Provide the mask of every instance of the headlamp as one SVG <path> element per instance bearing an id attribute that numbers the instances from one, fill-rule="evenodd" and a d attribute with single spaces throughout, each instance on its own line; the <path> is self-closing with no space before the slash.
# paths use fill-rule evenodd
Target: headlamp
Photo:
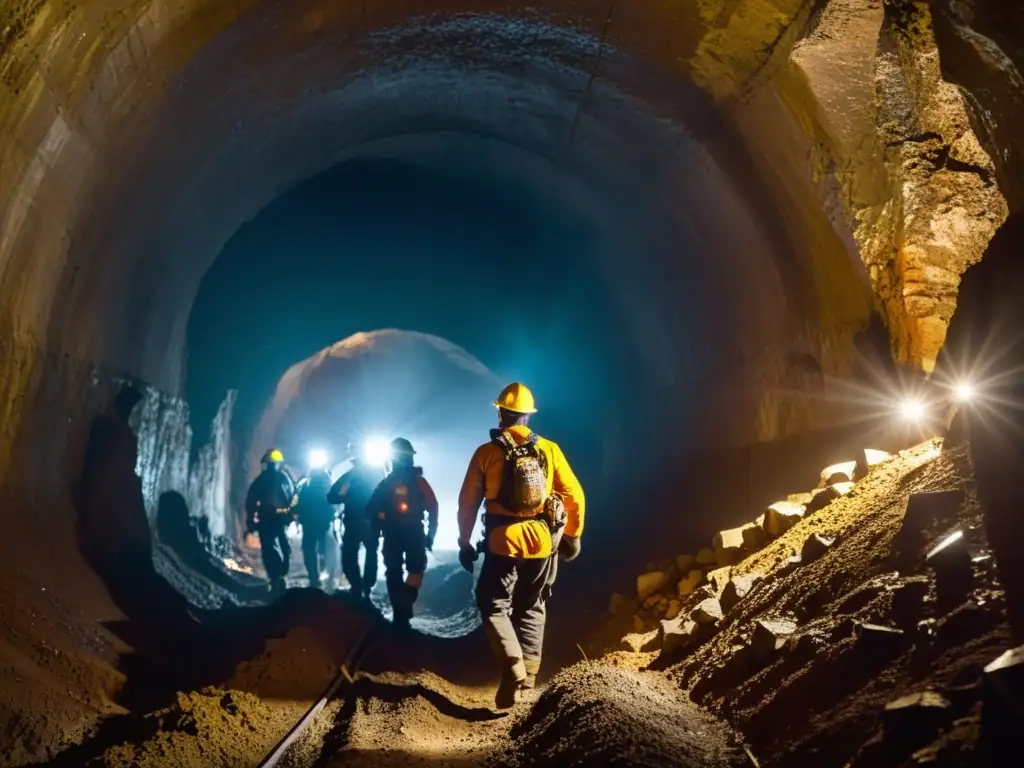
<path id="1" fill-rule="evenodd" d="M 364 460 L 369 464 L 373 466 L 384 466 L 391 457 L 391 451 L 390 442 L 384 438 L 370 438 L 364 443 L 362 452 Z"/>
<path id="2" fill-rule="evenodd" d="M 328 462 L 328 455 L 326 451 L 322 449 L 313 449 L 309 451 L 308 458 L 308 463 L 311 470 L 324 468 Z"/>
<path id="3" fill-rule="evenodd" d="M 900 405 L 900 415 L 907 421 L 916 423 L 921 421 L 924 418 L 926 410 L 924 403 L 916 399 L 904 399 Z"/>

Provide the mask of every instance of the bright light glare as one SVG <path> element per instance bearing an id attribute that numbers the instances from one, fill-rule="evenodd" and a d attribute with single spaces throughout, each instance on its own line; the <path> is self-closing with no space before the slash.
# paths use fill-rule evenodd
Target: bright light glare
<path id="1" fill-rule="evenodd" d="M 954 391 L 955 398 L 958 402 L 965 403 L 971 401 L 975 395 L 974 387 L 968 383 L 962 383 L 957 385 Z"/>
<path id="2" fill-rule="evenodd" d="M 365 461 L 369 464 L 375 466 L 383 466 L 391 457 L 391 453 L 390 442 L 383 438 L 372 438 L 365 442 L 363 448 L 363 456 Z"/>
<path id="3" fill-rule="evenodd" d="M 914 422 L 918 422 L 925 416 L 925 405 L 919 400 L 910 399 L 902 402 L 900 406 L 900 411 L 904 419 Z"/>
<path id="4" fill-rule="evenodd" d="M 328 462 L 328 455 L 326 451 L 322 449 L 313 449 L 309 451 L 308 458 L 308 462 L 311 469 L 320 469 L 326 466 Z"/>

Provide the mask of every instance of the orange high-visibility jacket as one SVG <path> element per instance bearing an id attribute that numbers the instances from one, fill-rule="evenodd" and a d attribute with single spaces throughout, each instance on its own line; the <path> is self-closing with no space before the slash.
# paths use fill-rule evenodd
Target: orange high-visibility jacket
<path id="1" fill-rule="evenodd" d="M 485 509 L 489 515 L 507 516 L 510 523 L 492 528 L 488 541 L 489 549 L 496 554 L 527 558 L 545 558 L 552 554 L 551 532 L 543 521 L 532 519 L 524 520 L 518 515 L 504 508 L 497 502 L 504 470 L 504 454 L 501 448 L 492 441 L 477 448 L 470 462 L 459 497 L 459 514 L 460 546 L 471 545 L 473 532 L 481 503 L 485 503 Z M 569 536 L 580 536 L 584 527 L 585 505 L 584 492 L 560 447 L 556 443 L 538 436 L 537 447 L 547 457 L 547 495 L 555 492 L 562 496 L 565 504 L 567 520 L 563 533 Z M 516 425 L 506 430 L 519 445 L 525 443 L 532 431 L 527 427 Z"/>

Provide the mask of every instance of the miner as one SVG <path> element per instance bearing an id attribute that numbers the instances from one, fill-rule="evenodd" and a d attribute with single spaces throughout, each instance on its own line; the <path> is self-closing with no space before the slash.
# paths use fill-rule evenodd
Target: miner
<path id="1" fill-rule="evenodd" d="M 513 383 L 503 390 L 494 404 L 498 411 L 498 428 L 491 431 L 490 441 L 480 446 L 472 456 L 460 494 L 458 510 L 460 562 L 471 573 L 478 554 L 472 538 L 480 504 L 485 506 L 482 549 L 484 558 L 475 593 L 486 633 L 501 665 L 501 680 L 496 696 L 496 707 L 506 710 L 516 703 L 522 690 L 534 687 L 541 662 L 547 603 L 557 574 L 558 559 L 572 560 L 579 555 L 585 508 L 584 493 L 559 445 L 534 433 L 527 424 L 536 409 L 532 392 L 522 383 Z"/>
<path id="2" fill-rule="evenodd" d="M 367 514 L 367 507 L 376 487 L 383 478 L 383 472 L 377 470 L 358 454 L 352 457 L 352 468 L 338 479 L 331 488 L 327 498 L 330 503 L 343 505 L 341 554 L 342 570 L 350 585 L 352 598 L 369 600 L 371 592 L 377 580 L 379 537 Z M 360 569 L 359 558 L 360 549 L 365 549 L 364 566 Z"/>
<path id="3" fill-rule="evenodd" d="M 331 480 L 329 471 L 320 467 L 312 469 L 298 494 L 298 501 L 295 509 L 297 518 L 302 528 L 302 548 L 304 564 L 307 570 L 310 587 L 318 588 L 322 587 L 321 574 L 324 568 L 329 568 L 331 562 L 330 551 L 337 547 L 333 534 L 333 525 L 336 513 L 335 506 L 328 500 L 328 492 L 331 486 Z"/>
<path id="4" fill-rule="evenodd" d="M 424 477 L 422 468 L 414 465 L 415 450 L 407 439 L 399 437 L 392 441 L 392 471 L 376 488 L 366 510 L 376 531 L 383 534 L 383 555 L 387 588 L 393 611 L 395 630 L 404 633 L 409 630 L 413 606 L 418 596 L 427 564 L 427 552 L 432 551 L 438 523 L 438 502 L 431 487 Z M 424 518 L 425 514 L 428 528 L 424 531 Z"/>
<path id="5" fill-rule="evenodd" d="M 247 533 L 255 532 L 259 535 L 262 559 L 273 593 L 284 592 L 285 580 L 290 566 L 291 548 L 287 538 L 287 528 L 292 519 L 292 511 L 297 502 L 295 483 L 283 465 L 284 457 L 280 450 L 272 448 L 266 451 L 261 459 L 263 469 L 250 486 L 245 503 L 247 518 Z"/>

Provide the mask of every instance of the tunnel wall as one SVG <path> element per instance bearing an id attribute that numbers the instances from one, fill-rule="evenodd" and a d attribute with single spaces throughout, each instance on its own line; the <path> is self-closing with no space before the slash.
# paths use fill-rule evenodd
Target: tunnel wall
<path id="1" fill-rule="evenodd" d="M 50 653 L 22 656 L 18 663 L 47 670 L 37 710 L 11 714 L 23 726 L 31 714 L 73 722 L 72 738 L 105 712 L 69 694 L 65 680 L 80 680 L 85 658 L 109 660 L 102 687 L 112 692 L 122 680 L 114 670 L 116 642 L 89 640 L 96 621 L 118 618 L 97 581 L 76 556 L 66 492 L 80 465 L 89 419 L 110 397 L 113 372 L 139 375 L 174 396 L 180 394 L 188 308 L 195 286 L 227 235 L 279 191 L 339 156 L 319 145 L 338 123 L 320 121 L 308 144 L 325 150 L 287 167 L 279 164 L 304 136 L 273 127 L 315 123 L 316 109 L 300 107 L 322 76 L 353 84 L 364 53 L 353 54 L 348 66 L 310 53 L 318 39 L 351 42 L 362 31 L 405 25 L 412 3 L 291 3 L 292 21 L 275 25 L 272 4 L 248 0 L 131 1 L 12 0 L 0 9 L 0 397 L 4 416 L 0 455 L 4 522 L 17 516 L 21 537 L 4 538 L 4 581 L 38 597 L 41 583 L 76 627 L 60 644 L 71 667 L 55 669 Z M 766 439 L 821 423 L 813 395 L 856 365 L 853 342 L 874 309 L 884 315 L 899 359 L 924 367 L 926 345 L 938 340 L 933 322 L 914 332 L 900 315 L 945 318 L 922 301 L 905 302 L 907 283 L 947 313 L 963 261 L 931 278 L 927 260 L 944 252 L 927 242 L 928 232 L 946 237 L 945 248 L 975 259 L 984 228 L 1000 222 L 1000 198 L 977 196 L 992 162 L 977 153 L 956 112 L 919 110 L 935 94 L 940 105 L 957 108 L 956 93 L 937 85 L 928 24 L 912 35 L 872 46 L 876 20 L 856 17 L 846 3 L 828 2 L 839 17 L 811 13 L 823 4 L 786 0 L 722 0 L 670 6 L 651 0 L 615 4 L 566 0 L 535 3 L 520 19 L 543 19 L 579 30 L 586 61 L 567 61 L 571 99 L 535 120 L 561 131 L 551 155 L 561 157 L 588 115 L 607 117 L 623 106 L 597 106 L 586 99 L 606 81 L 604 46 L 640 57 L 702 89 L 714 107 L 696 142 L 712 149 L 689 156 L 722 167 L 747 197 L 747 213 L 787 246 L 752 272 L 728 258 L 717 274 L 736 297 L 764 283 L 775 313 L 769 337 L 761 336 L 757 312 L 725 324 L 732 364 L 744 372 L 713 414 L 737 440 Z M 995 177 L 1015 212 L 1024 206 L 1019 126 L 1022 102 L 1019 4 L 933 0 L 942 74 L 967 89 L 967 115 L 994 164 Z M 680 391 L 672 366 L 660 366 L 660 356 L 683 360 L 692 353 L 672 345 L 681 321 L 647 310 L 640 332 L 662 400 Z M 308 79 L 291 75 L 246 83 L 228 77 L 263 60 L 310 62 Z M 18 735 L 22 758 L 43 760 L 59 745 L 52 728 Z M 498 6 L 486 0 L 416 2 L 414 10 L 492 11 Z M 522 113 L 514 92 L 486 91 L 492 120 Z M 819 76 L 830 47 L 851 67 L 840 88 Z M 687 281 L 681 259 L 652 269 L 671 292 Z M 203 74 L 188 64 L 195 56 L 227 79 L 212 78 L 190 103 L 186 87 Z M 685 188 L 686 165 L 646 164 Z M 670 123 L 689 110 L 670 99 L 656 115 Z M 903 243 L 915 241 L 925 261 L 910 270 Z M 910 94 L 887 113 L 877 108 L 889 91 Z M 244 168 L 277 168 L 277 174 L 256 184 Z M 869 114 L 847 115 L 841 107 L 871 99 Z M 659 233 L 667 254 L 684 228 Z M 338 105 L 337 88 L 320 93 L 320 106 Z M 709 338 L 718 330 L 711 317 L 693 333 Z M 887 2 L 887 11 L 922 8 L 919 3 Z M 466 127 L 435 118 L 424 130 Z M 933 175 L 954 174 L 959 183 L 931 185 Z M 979 204 L 989 207 L 988 223 L 973 224 Z M 645 90 L 633 79 L 641 102 L 665 97 Z M 229 197 L 242 188 L 254 193 L 234 206 Z M 415 28 L 395 38 L 416 44 Z M 895 22 L 884 15 L 877 23 L 890 32 Z M 737 305 L 723 300 L 723 322 Z M 702 198 L 700 184 L 690 187 L 690 200 Z M 397 84 L 373 74 L 384 91 Z M 217 59 L 218 44 L 237 56 Z M 233 110 L 250 103 L 244 120 Z M 359 114 L 336 117 L 359 124 Z"/>
<path id="2" fill-rule="evenodd" d="M 11 413 L 4 465 L 19 484 L 48 459 L 32 438 L 79 389 L 64 359 L 131 373 L 176 396 L 181 391 L 188 312 L 200 277 L 232 231 L 282 189 L 340 159 L 410 135 L 480 135 L 545 159 L 553 168 L 538 184 L 573 176 L 618 212 L 620 231 L 643 241 L 648 263 L 625 257 L 604 267 L 645 361 L 642 375 L 653 414 L 669 412 L 684 398 L 700 401 L 705 438 L 747 443 L 826 426 L 844 416 L 828 395 L 834 381 L 852 375 L 857 363 L 855 340 L 877 310 L 888 325 L 896 359 L 928 369 L 954 305 L 959 272 L 975 259 L 1006 211 L 987 175 L 992 165 L 968 128 L 963 101 L 939 77 L 929 15 L 835 0 L 820 8 L 794 0 L 711 3 L 668 17 L 647 1 L 608 10 L 585 2 L 553 2 L 502 18 L 483 0 L 420 4 L 382 3 L 367 11 L 309 0 L 294 4 L 155 1 L 89 7 L 61 2 L 18 2 L 6 11 L 0 128 L 4 137 L 0 299 L 13 362 L 5 403 Z M 688 316 L 678 308 L 714 287 L 719 300 Z"/>
<path id="3" fill-rule="evenodd" d="M 791 361 L 811 356 L 824 377 L 850 374 L 853 335 L 867 325 L 873 286 L 900 360 L 927 367 L 949 314 L 959 267 L 937 275 L 932 256 L 912 259 L 899 247 L 898 177 L 888 173 L 876 128 L 877 39 L 884 20 L 880 3 L 865 9 L 837 0 L 816 16 L 807 2 L 711 3 L 668 18 L 647 2 L 631 3 L 613 13 L 589 3 L 547 3 L 508 22 L 485 14 L 438 21 L 429 10 L 487 14 L 488 2 L 436 3 L 416 9 L 428 26 L 415 26 L 404 3 L 381 3 L 370 13 L 309 1 L 287 6 L 249 2 L 208 4 L 125 3 L 101 10 L 62 3 L 21 2 L 10 11 L 8 53 L 3 58 L 5 155 L 0 197 L 5 205 L 2 299 L 13 337 L 28 348 L 65 351 L 134 373 L 174 394 L 181 388 L 184 329 L 196 284 L 218 248 L 238 224 L 283 188 L 375 136 L 394 134 L 393 124 L 498 134 L 543 155 L 565 156 L 569 172 L 615 180 L 648 164 L 661 185 L 654 192 L 673 213 L 699 211 L 655 237 L 667 241 L 690 237 L 715 259 L 738 259 L 736 265 L 707 267 L 724 293 L 723 313 L 708 326 L 730 328 L 740 347 L 727 400 L 716 408 L 737 440 L 764 439 L 823 423 L 828 409 L 782 392 L 820 394 L 826 383 Z M 646 319 L 638 331 L 669 401 L 676 370 L 660 368 L 662 359 L 702 353 L 678 349 L 679 321 L 670 314 Z M 683 128 L 645 134 L 646 154 L 624 154 L 604 133 L 647 104 L 654 118 Z M 483 65 L 480 79 L 461 82 L 464 71 L 442 69 L 434 53 L 457 42 L 461 64 Z M 743 198 L 738 214 L 722 222 L 730 191 L 708 195 L 723 173 Z M 664 262 L 652 267 L 653 282 L 686 285 L 687 268 L 674 275 L 666 241 Z M 464 44 L 466 33 L 493 35 L 509 48 L 488 53 Z M 561 101 L 530 104 L 515 81 L 557 93 Z M 976 260 L 986 230 L 945 249 Z M 630 55 L 653 62 L 678 83 L 675 88 L 636 65 Z M 384 86 L 405 101 L 377 101 L 366 111 L 366 92 Z M 848 61 L 839 76 L 823 79 L 818 61 Z M 204 75 L 216 61 L 229 61 L 222 81 Z M 413 62 L 446 91 L 409 76 Z M 528 46 L 536 60 L 509 59 L 514 46 Z M 837 107 L 845 101 L 870 105 L 850 116 Z M 303 64 L 276 70 L 277 62 L 298 58 Z M 758 303 L 745 298 L 755 285 L 764 296 Z M 753 222 L 749 238 L 731 231 Z M 972 139 L 961 131 L 947 145 Z M 309 136 L 295 133 L 297 119 Z"/>

